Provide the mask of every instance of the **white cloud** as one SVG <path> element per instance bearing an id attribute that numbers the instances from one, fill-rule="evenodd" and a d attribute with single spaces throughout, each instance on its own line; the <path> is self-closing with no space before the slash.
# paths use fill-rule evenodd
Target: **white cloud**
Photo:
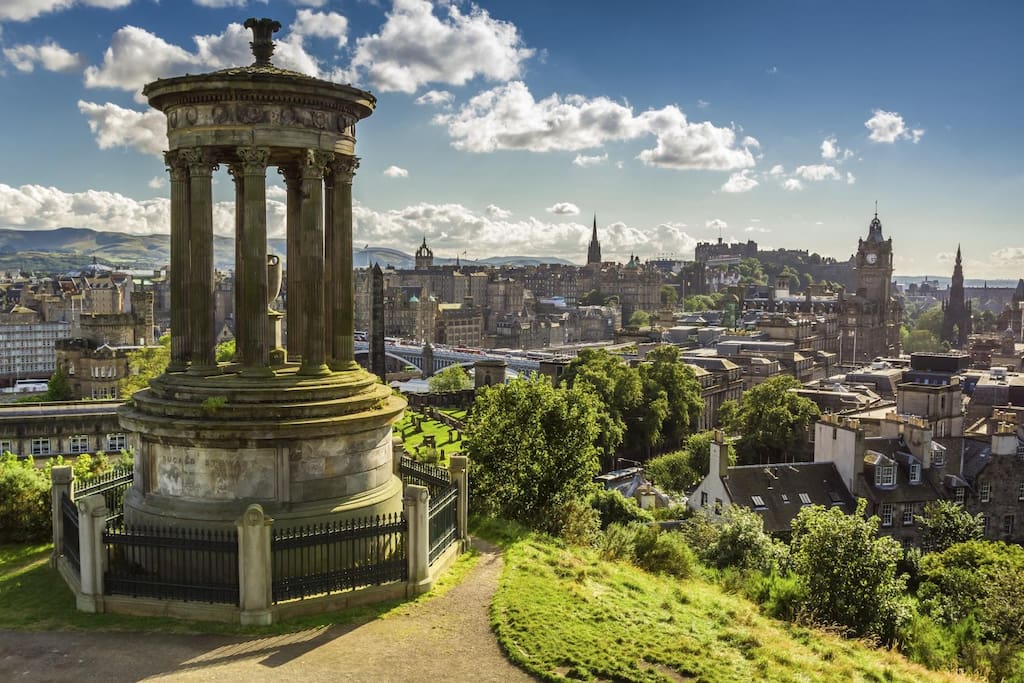
<path id="1" fill-rule="evenodd" d="M 772 166 L 768 173 L 772 176 L 779 176 L 785 174 L 785 170 L 783 166 L 779 164 L 775 164 L 777 165 Z"/>
<path id="2" fill-rule="evenodd" d="M 918 143 L 926 131 L 922 129 L 908 129 L 903 118 L 899 113 L 876 109 L 870 119 L 863 124 L 870 130 L 869 139 L 876 142 L 892 144 L 900 140 L 911 140 L 914 144 Z"/>
<path id="3" fill-rule="evenodd" d="M 731 174 L 728 180 L 721 186 L 721 191 L 728 193 L 742 193 L 750 191 L 759 185 L 758 181 L 749 175 L 750 171 L 745 169 L 741 171 Z"/>
<path id="4" fill-rule="evenodd" d="M 300 9 L 289 28 L 291 34 L 301 41 L 306 36 L 336 40 L 338 48 L 344 46 L 347 42 L 348 20 L 343 16 L 334 12 L 316 12 L 306 9 Z"/>
<path id="5" fill-rule="evenodd" d="M 392 165 L 383 170 L 383 175 L 390 178 L 406 178 L 409 174 L 408 170 L 394 165 Z"/>
<path id="6" fill-rule="evenodd" d="M 45 70 L 57 72 L 71 72 L 80 70 L 84 65 L 84 60 L 80 54 L 68 51 L 55 42 L 51 41 L 38 46 L 28 45 L 17 45 L 3 50 L 4 55 L 17 70 L 24 72 L 32 72 L 37 62 Z"/>
<path id="7" fill-rule="evenodd" d="M 804 187 L 801 181 L 795 178 L 789 178 L 785 180 L 783 185 L 784 189 L 788 191 L 800 191 L 804 189 Z"/>
<path id="8" fill-rule="evenodd" d="M 138 201 L 117 193 L 92 190 L 74 193 L 67 193 L 56 188 L 36 185 L 24 185 L 16 188 L 0 183 L 0 224 L 40 229 L 68 226 L 92 228 L 137 234 L 169 233 L 169 199 L 161 198 Z"/>
<path id="9" fill-rule="evenodd" d="M 95 134 L 97 144 L 101 150 L 116 147 L 130 147 L 142 152 L 160 157 L 166 147 L 166 119 L 160 111 L 149 110 L 144 113 L 124 108 L 111 103 L 99 104 L 78 100 L 79 111 L 87 117 L 90 129 Z"/>
<path id="10" fill-rule="evenodd" d="M 833 179 L 837 180 L 842 178 L 836 168 L 830 165 L 822 164 L 816 164 L 814 165 L 803 165 L 796 168 L 795 173 L 803 179 L 816 182 L 828 179 Z"/>
<path id="11" fill-rule="evenodd" d="M 581 212 L 577 205 L 569 202 L 558 202 L 546 209 L 547 212 L 558 215 L 577 215 Z"/>
<path id="12" fill-rule="evenodd" d="M 835 137 L 831 137 L 825 139 L 821 144 L 821 155 L 823 159 L 834 159 L 838 156 L 839 152 L 837 141 Z"/>
<path id="13" fill-rule="evenodd" d="M 705 228 L 715 230 L 722 230 L 727 229 L 728 225 L 726 221 L 717 218 L 715 219 L 707 220 L 705 223 Z"/>
<path id="14" fill-rule="evenodd" d="M 534 50 L 523 47 L 521 36 L 513 23 L 492 18 L 487 11 L 471 4 L 468 13 L 463 13 L 456 4 L 441 4 L 447 11 L 447 17 L 442 19 L 434 15 L 434 6 L 426 0 L 396 0 L 379 33 L 357 38 L 351 69 L 366 73 L 375 87 L 385 92 L 395 91 L 413 93 L 422 85 L 432 82 L 461 85 L 478 76 L 494 81 L 504 81 L 521 76 L 523 61 L 533 56 Z"/>
<path id="15" fill-rule="evenodd" d="M 846 172 L 846 182 L 851 185 L 856 183 L 856 178 L 854 174 L 850 172 Z"/>
<path id="16" fill-rule="evenodd" d="M 696 106 L 701 109 L 708 108 L 706 107 L 710 106 L 710 102 L 707 101 L 702 99 L 698 99 L 696 103 Z"/>
<path id="17" fill-rule="evenodd" d="M 604 163 L 608 161 L 608 154 L 588 156 L 588 155 L 577 154 L 572 163 L 577 166 L 584 167 L 596 166 Z"/>
<path id="18" fill-rule="evenodd" d="M 193 0 L 194 4 L 204 7 L 211 8 L 244 7 L 247 3 L 247 0 Z"/>
<path id="19" fill-rule="evenodd" d="M 761 233 L 763 234 L 771 232 L 771 229 L 757 226 L 747 226 L 744 230 L 744 232 L 751 233 Z"/>
<path id="20" fill-rule="evenodd" d="M 637 157 L 646 164 L 679 169 L 735 170 L 754 166 L 753 154 L 745 147 L 737 147 L 735 132 L 729 128 L 719 128 L 708 122 L 690 123 L 682 111 L 673 105 L 635 115 L 632 108 L 604 97 L 588 98 L 578 95 L 568 95 L 564 99 L 556 93 L 537 102 L 523 81 L 515 81 L 477 94 L 455 113 L 437 115 L 434 122 L 446 126 L 456 148 L 473 152 L 491 152 L 497 150 L 525 150 L 539 152 L 558 150 L 575 151 L 600 147 L 607 142 L 629 140 L 652 135 L 656 137 L 656 147 L 641 151 Z"/>
<path id="21" fill-rule="evenodd" d="M 163 188 L 166 184 L 166 178 L 162 176 L 155 176 L 147 182 L 147 186 L 152 189 L 159 189 Z"/>
<path id="22" fill-rule="evenodd" d="M 504 219 L 509 218 L 512 214 L 512 212 L 501 208 L 492 204 L 485 207 L 485 213 L 489 218 Z"/>
<path id="23" fill-rule="evenodd" d="M 100 8 L 113 9 L 127 6 L 133 0 L 82 0 L 78 2 L 74 0 L 4 0 L 0 5 L 0 21 L 8 20 L 13 21 L 27 21 L 46 13 L 61 11 L 76 5 L 90 6 Z"/>
<path id="24" fill-rule="evenodd" d="M 283 200 L 287 199 L 287 190 L 280 185 L 272 184 L 268 184 L 266 191 L 266 196 L 268 199 Z"/>
<path id="25" fill-rule="evenodd" d="M 745 136 L 740 145 L 744 147 L 749 147 L 760 148 L 760 142 L 755 138 L 751 136 Z"/>
<path id="26" fill-rule="evenodd" d="M 454 96 L 451 92 L 444 90 L 429 90 L 415 100 L 416 104 L 449 107 L 454 100 Z"/>

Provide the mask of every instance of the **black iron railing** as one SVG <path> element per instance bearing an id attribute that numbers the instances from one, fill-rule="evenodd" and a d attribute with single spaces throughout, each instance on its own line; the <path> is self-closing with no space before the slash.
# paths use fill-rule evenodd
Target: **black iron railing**
<path id="1" fill-rule="evenodd" d="M 458 489 L 456 485 L 450 485 L 450 489 L 436 497 L 431 497 L 429 505 L 429 563 L 433 564 L 437 559 L 455 540 L 457 536 L 457 517 Z"/>
<path id="2" fill-rule="evenodd" d="M 402 457 L 400 464 L 401 477 L 404 484 L 412 484 L 424 486 L 428 489 L 432 498 L 443 495 L 452 485 L 449 471 L 445 468 L 415 461 L 408 457 Z"/>
<path id="3" fill-rule="evenodd" d="M 273 530 L 271 542 L 272 564 L 272 597 L 274 602 L 356 589 L 361 587 L 407 580 L 406 544 L 407 522 L 403 513 L 328 524 Z"/>
<path id="4" fill-rule="evenodd" d="M 105 592 L 109 594 L 200 602 L 239 604 L 239 577 L 237 532 L 233 530 L 207 530 L 139 527 L 129 528 L 108 527 L 102 535 L 107 554 L 107 569 L 104 580 Z"/>
<path id="5" fill-rule="evenodd" d="M 79 522 L 77 507 L 66 492 L 61 494 L 60 509 L 63 531 L 61 552 L 76 572 L 80 574 Z"/>
<path id="6" fill-rule="evenodd" d="M 89 495 L 99 494 L 103 495 L 108 512 L 107 522 L 119 519 L 123 512 L 123 503 L 124 497 L 133 480 L 133 469 L 129 467 L 118 467 L 102 475 L 88 480 L 80 487 L 78 481 L 75 482 L 75 498 L 82 498 Z"/>

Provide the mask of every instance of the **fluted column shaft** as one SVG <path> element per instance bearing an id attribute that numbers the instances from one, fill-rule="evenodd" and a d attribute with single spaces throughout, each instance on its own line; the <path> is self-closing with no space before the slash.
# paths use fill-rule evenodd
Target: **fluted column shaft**
<path id="1" fill-rule="evenodd" d="M 302 181 L 298 166 L 279 167 L 279 173 L 284 177 L 286 186 L 286 269 L 285 274 L 287 342 L 287 360 L 295 362 L 302 354 L 302 344 L 304 319 L 302 301 L 302 284 L 303 278 L 300 255 L 301 251 L 300 237 L 301 233 Z"/>
<path id="2" fill-rule="evenodd" d="M 179 372 L 186 369 L 190 360 L 189 349 L 190 329 L 187 303 L 189 296 L 188 289 L 190 281 L 189 224 L 189 175 L 187 162 L 179 152 L 167 152 L 164 157 L 170 177 L 170 218 L 171 226 L 170 263 L 171 357 L 168 367 L 168 372 Z"/>
<path id="3" fill-rule="evenodd" d="M 360 161 L 355 156 L 342 156 L 335 159 L 332 168 L 333 181 L 330 220 L 328 235 L 334 235 L 328 257 L 334 276 L 332 280 L 329 298 L 332 309 L 330 332 L 332 343 L 331 369 L 344 370 L 357 368 L 354 352 L 354 296 L 353 247 L 352 182 Z"/>
<path id="4" fill-rule="evenodd" d="M 334 303 L 335 281 L 337 273 L 332 257 L 335 248 L 336 236 L 334 228 L 335 196 L 335 178 L 333 170 L 335 162 L 331 162 L 325 169 L 324 182 L 324 272 L 323 290 L 325 299 L 324 303 L 325 349 L 328 366 L 333 369 L 336 355 L 335 340 L 333 333 L 334 327 Z"/>
<path id="5" fill-rule="evenodd" d="M 302 179 L 301 229 L 300 242 L 300 260 L 303 273 L 302 292 L 302 304 L 304 317 L 302 362 L 299 373 L 305 375 L 321 375 L 330 373 L 326 360 L 324 313 L 324 291 L 323 287 L 324 265 L 323 179 L 325 167 L 333 158 L 333 153 L 318 150 L 308 150 L 301 167 Z"/>
<path id="6" fill-rule="evenodd" d="M 241 374 L 272 375 L 268 366 L 269 350 L 267 314 L 268 306 L 266 195 L 266 169 L 270 154 L 269 148 L 253 147 L 240 147 L 236 149 L 244 180 L 243 186 L 244 198 L 243 202 L 244 220 L 241 245 L 239 251 L 240 263 L 236 263 L 236 272 L 241 274 L 236 280 L 236 286 L 242 289 L 236 316 L 245 334 L 237 337 L 242 344 L 238 356 L 243 366 Z"/>
<path id="7" fill-rule="evenodd" d="M 210 150 L 196 148 L 182 151 L 189 164 L 189 193 L 191 273 L 190 299 L 187 306 L 191 316 L 189 343 L 192 365 L 191 370 L 201 374 L 215 369 L 214 288 L 212 173 L 217 167 Z"/>
<path id="8" fill-rule="evenodd" d="M 244 323 L 241 319 L 240 312 L 242 305 L 243 288 L 241 283 L 242 275 L 240 271 L 242 244 L 244 240 L 244 189 L 245 183 L 244 174 L 240 164 L 234 163 L 229 166 L 229 173 L 234 181 L 235 189 L 235 224 L 234 257 L 233 291 L 234 313 L 235 356 L 236 360 L 241 358 L 242 340 L 245 336 Z"/>

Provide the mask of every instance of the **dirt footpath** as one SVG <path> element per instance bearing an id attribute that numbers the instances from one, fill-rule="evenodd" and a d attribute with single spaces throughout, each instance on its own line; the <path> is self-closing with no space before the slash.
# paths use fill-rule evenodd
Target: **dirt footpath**
<path id="1" fill-rule="evenodd" d="M 56 632 L 35 633 L 0 631 L 0 682 L 66 681 L 75 683 L 153 680 L 190 681 L 299 681 L 306 683 L 324 681 L 527 681 L 532 679 L 505 660 L 489 627 L 488 610 L 502 566 L 501 555 L 491 545 L 477 543 L 481 553 L 478 564 L 461 583 L 442 596 L 400 608 L 388 616 L 357 627 L 334 626 L 277 636 L 247 638 L 226 636 L 143 633 Z"/>

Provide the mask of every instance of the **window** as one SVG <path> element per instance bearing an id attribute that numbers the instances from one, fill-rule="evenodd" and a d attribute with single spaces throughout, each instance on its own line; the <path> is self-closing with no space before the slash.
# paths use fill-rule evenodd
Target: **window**
<path id="1" fill-rule="evenodd" d="M 706 492 L 702 492 L 701 495 L 701 507 L 707 507 L 708 503 L 708 493 Z"/>
<path id="2" fill-rule="evenodd" d="M 1018 488 L 1018 501 L 1024 501 L 1024 481 L 1023 481 L 1019 483 Z"/>
<path id="3" fill-rule="evenodd" d="M 89 437 L 86 435 L 74 435 L 69 438 L 69 452 L 72 454 L 80 454 L 89 452 Z"/>
<path id="4" fill-rule="evenodd" d="M 0 440 L 0 452 L 13 452 L 14 449 L 12 440 Z"/>
<path id="5" fill-rule="evenodd" d="M 945 449 L 937 444 L 933 444 L 932 453 L 932 467 L 941 468 L 945 466 Z"/>
<path id="6" fill-rule="evenodd" d="M 807 493 L 799 493 L 799 499 L 802 505 L 811 505 L 811 499 Z"/>
<path id="7" fill-rule="evenodd" d="M 881 487 L 894 486 L 896 482 L 895 471 L 895 465 L 876 465 L 875 474 L 875 485 Z"/>
<path id="8" fill-rule="evenodd" d="M 1005 515 L 1004 518 L 1003 529 L 1003 533 L 1008 536 L 1012 535 L 1013 531 L 1014 523 L 1014 515 Z"/>
<path id="9" fill-rule="evenodd" d="M 880 505 L 879 509 L 881 520 L 882 527 L 891 527 L 893 524 L 894 505 L 890 503 L 884 503 Z"/>
<path id="10" fill-rule="evenodd" d="M 922 472 L 921 464 L 913 461 L 910 465 L 910 471 L 909 480 L 911 484 L 916 484 L 921 482 L 921 470 Z"/>
<path id="11" fill-rule="evenodd" d="M 782 495 L 781 493 L 781 500 L 783 504 L 789 504 L 790 500 L 788 494 L 783 493 Z"/>
<path id="12" fill-rule="evenodd" d="M 751 498 L 755 509 L 765 509 L 766 507 L 763 497 L 758 495 L 752 495 Z"/>
<path id="13" fill-rule="evenodd" d="M 982 514 L 982 529 L 984 534 L 988 534 L 990 527 L 991 515 L 986 514 Z"/>
<path id="14" fill-rule="evenodd" d="M 40 455 L 51 455 L 51 439 L 47 438 L 33 438 L 31 442 L 31 453 L 33 456 Z"/>
<path id="15" fill-rule="evenodd" d="M 1016 450 L 1017 458 L 1020 460 L 1024 460 L 1024 443 L 1019 442 Z"/>
<path id="16" fill-rule="evenodd" d="M 991 482 L 986 481 L 981 483 L 980 488 L 980 500 L 982 503 L 986 503 L 990 502 L 991 498 Z"/>
<path id="17" fill-rule="evenodd" d="M 960 505 L 964 505 L 965 495 L 965 489 L 962 487 L 956 487 L 954 495 L 954 500 L 955 504 Z"/>
<path id="18" fill-rule="evenodd" d="M 903 506 L 902 523 L 904 526 L 908 526 L 913 525 L 914 521 L 914 508 L 913 504 L 908 503 Z"/>
<path id="19" fill-rule="evenodd" d="M 127 444 L 125 433 L 117 433 L 115 434 L 107 434 L 106 439 L 107 444 L 106 451 L 109 452 L 118 452 L 123 449 L 125 449 Z"/>

